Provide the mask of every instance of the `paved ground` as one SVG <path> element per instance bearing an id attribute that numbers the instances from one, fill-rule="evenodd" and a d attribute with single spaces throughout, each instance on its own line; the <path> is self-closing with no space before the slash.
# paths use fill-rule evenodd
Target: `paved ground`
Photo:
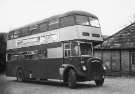
<path id="1" fill-rule="evenodd" d="M 16 78 L 6 77 L 2 77 L 0 78 L 4 80 L 1 80 L 0 85 L 0 94 L 135 94 L 135 77 L 120 77 L 106 78 L 105 81 L 104 85 L 101 87 L 96 87 L 94 82 L 89 82 L 79 83 L 77 84 L 78 88 L 76 89 L 70 89 L 63 84 L 59 82 L 52 81 L 46 82 L 18 82 L 17 83 Z"/>

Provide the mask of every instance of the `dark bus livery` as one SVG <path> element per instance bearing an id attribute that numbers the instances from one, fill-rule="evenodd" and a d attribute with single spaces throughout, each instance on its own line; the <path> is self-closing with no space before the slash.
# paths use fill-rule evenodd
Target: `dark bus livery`
<path id="1" fill-rule="evenodd" d="M 7 48 L 7 70 L 6 72 L 7 76 L 11 76 L 16 77 L 18 81 L 33 80 L 39 80 L 56 79 L 61 80 L 65 83 L 67 83 L 70 88 L 75 88 L 76 86 L 76 82 L 89 81 L 95 81 L 96 85 L 98 86 L 102 86 L 104 82 L 104 75 L 105 67 L 103 66 L 103 62 L 98 58 L 94 57 L 93 52 L 93 47 L 103 42 L 100 25 L 98 21 L 98 18 L 94 15 L 93 14 L 82 11 L 70 11 L 72 12 L 67 12 L 63 14 L 57 15 L 43 20 L 35 23 L 30 24 L 26 26 L 13 30 L 8 33 Z"/>

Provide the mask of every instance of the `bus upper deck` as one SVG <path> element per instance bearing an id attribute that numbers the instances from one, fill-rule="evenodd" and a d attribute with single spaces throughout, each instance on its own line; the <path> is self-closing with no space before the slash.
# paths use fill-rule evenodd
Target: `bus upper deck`
<path id="1" fill-rule="evenodd" d="M 69 12 L 59 15 L 48 18 L 33 24 L 28 25 L 21 28 L 16 29 L 9 32 L 8 37 L 7 49 L 13 49 L 18 48 L 31 46 L 56 42 L 71 40 L 80 40 L 84 39 L 85 40 L 89 40 L 96 44 L 100 43 L 103 41 L 101 31 L 100 25 L 98 21 L 98 18 L 94 15 L 86 12 L 80 11 L 71 11 L 73 12 Z"/>

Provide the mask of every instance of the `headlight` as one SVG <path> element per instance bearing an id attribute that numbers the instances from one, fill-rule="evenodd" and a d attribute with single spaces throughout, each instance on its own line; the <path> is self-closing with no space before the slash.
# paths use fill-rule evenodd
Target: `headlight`
<path id="1" fill-rule="evenodd" d="M 82 70 L 85 71 L 87 70 L 86 66 L 82 66 Z"/>
<path id="2" fill-rule="evenodd" d="M 107 67 L 103 66 L 103 69 L 106 70 L 106 68 Z"/>

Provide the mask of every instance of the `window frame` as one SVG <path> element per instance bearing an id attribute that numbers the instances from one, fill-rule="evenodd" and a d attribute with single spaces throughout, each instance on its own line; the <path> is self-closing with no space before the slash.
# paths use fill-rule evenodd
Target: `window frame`
<path id="1" fill-rule="evenodd" d="M 75 16 L 73 15 L 67 15 L 69 16 L 64 16 L 59 18 L 59 28 L 64 28 L 65 27 L 72 26 L 76 25 Z M 74 24 L 70 25 L 63 25 L 65 26 L 61 25 L 62 23 L 61 22 L 63 18 L 69 17 L 70 16 L 74 17 L 73 18 L 73 20 Z"/>
<path id="2" fill-rule="evenodd" d="M 93 56 L 94 52 L 93 49 L 93 45 L 91 41 L 91 43 L 85 42 L 80 42 L 79 45 L 80 51 L 80 55 L 83 56 L 85 54 L 82 54 L 82 51 L 81 44 L 89 44 L 91 46 L 91 50 L 89 52 L 91 51 L 91 54 L 86 54 L 92 56 Z"/>
<path id="3" fill-rule="evenodd" d="M 8 33 L 8 40 L 10 40 L 14 39 L 14 31 L 12 31 Z"/>
<path id="4" fill-rule="evenodd" d="M 76 25 L 88 26 L 92 26 L 90 25 L 89 16 L 78 14 L 73 15 L 75 16 L 75 20 Z M 87 22 L 88 20 L 89 25 L 82 24 L 78 24 L 77 21 L 77 17 L 76 16 L 83 16 L 87 17 Z"/>
<path id="5" fill-rule="evenodd" d="M 20 29 L 16 30 L 14 32 L 14 39 L 21 37 L 21 33 L 22 33 L 20 30 Z M 16 33 L 16 34 L 15 35 L 15 33 Z M 15 38 L 15 36 L 16 36 L 16 37 Z"/>
<path id="6" fill-rule="evenodd" d="M 100 28 L 100 24 L 98 18 L 95 18 L 90 16 L 89 19 L 90 26 L 93 27 Z M 98 22 L 99 26 L 98 27 L 96 26 L 92 26 L 90 20 L 90 18 L 96 19 Z"/>
<path id="7" fill-rule="evenodd" d="M 34 35 L 32 34 L 37 34 L 39 31 L 39 24 L 34 24 L 36 25 L 32 25 L 28 27 L 28 30 L 29 34 Z M 26 36 L 27 36 L 27 35 L 26 34 Z"/>
<path id="8" fill-rule="evenodd" d="M 48 24 L 48 31 L 55 30 L 55 29 L 59 29 L 60 27 L 60 19 L 53 19 L 49 21 Z M 56 23 L 54 24 L 52 24 L 58 26 L 54 28 L 55 27 L 51 28 L 50 27 L 53 25 L 51 24 L 49 23 L 54 22 Z"/>
<path id="9" fill-rule="evenodd" d="M 64 53 L 64 57 L 71 57 L 72 55 L 72 47 L 71 42 L 67 42 L 67 43 L 64 43 Z M 69 45 L 69 48 L 67 48 L 65 47 L 68 43 Z M 67 52 L 67 56 L 66 54 Z"/>
<path id="10" fill-rule="evenodd" d="M 71 50 L 72 52 L 71 53 L 73 57 L 80 56 L 80 52 L 79 49 L 80 51 L 79 42 L 77 41 L 73 42 L 72 41 L 71 48 L 72 46 Z M 74 48 L 77 47 L 77 49 Z"/>
<path id="11" fill-rule="evenodd" d="M 41 50 L 35 50 L 27 51 L 23 52 L 24 58 L 24 60 L 36 60 L 49 58 L 48 57 L 47 53 L 48 55 L 47 49 L 43 49 Z M 36 57 L 36 58 L 33 57 L 37 56 Z"/>
<path id="12" fill-rule="evenodd" d="M 50 22 L 41 22 L 43 23 L 39 23 L 39 31 L 42 32 L 47 32 L 49 30 L 49 26 L 48 23 Z M 43 25 L 46 24 L 47 27 L 46 30 L 44 30 L 42 31 L 40 26 Z"/>
<path id="13" fill-rule="evenodd" d="M 21 37 L 23 37 L 31 34 L 29 30 L 29 27 L 24 27 L 20 29 L 21 35 Z M 25 29 L 26 29 L 26 30 L 25 31 Z"/>

